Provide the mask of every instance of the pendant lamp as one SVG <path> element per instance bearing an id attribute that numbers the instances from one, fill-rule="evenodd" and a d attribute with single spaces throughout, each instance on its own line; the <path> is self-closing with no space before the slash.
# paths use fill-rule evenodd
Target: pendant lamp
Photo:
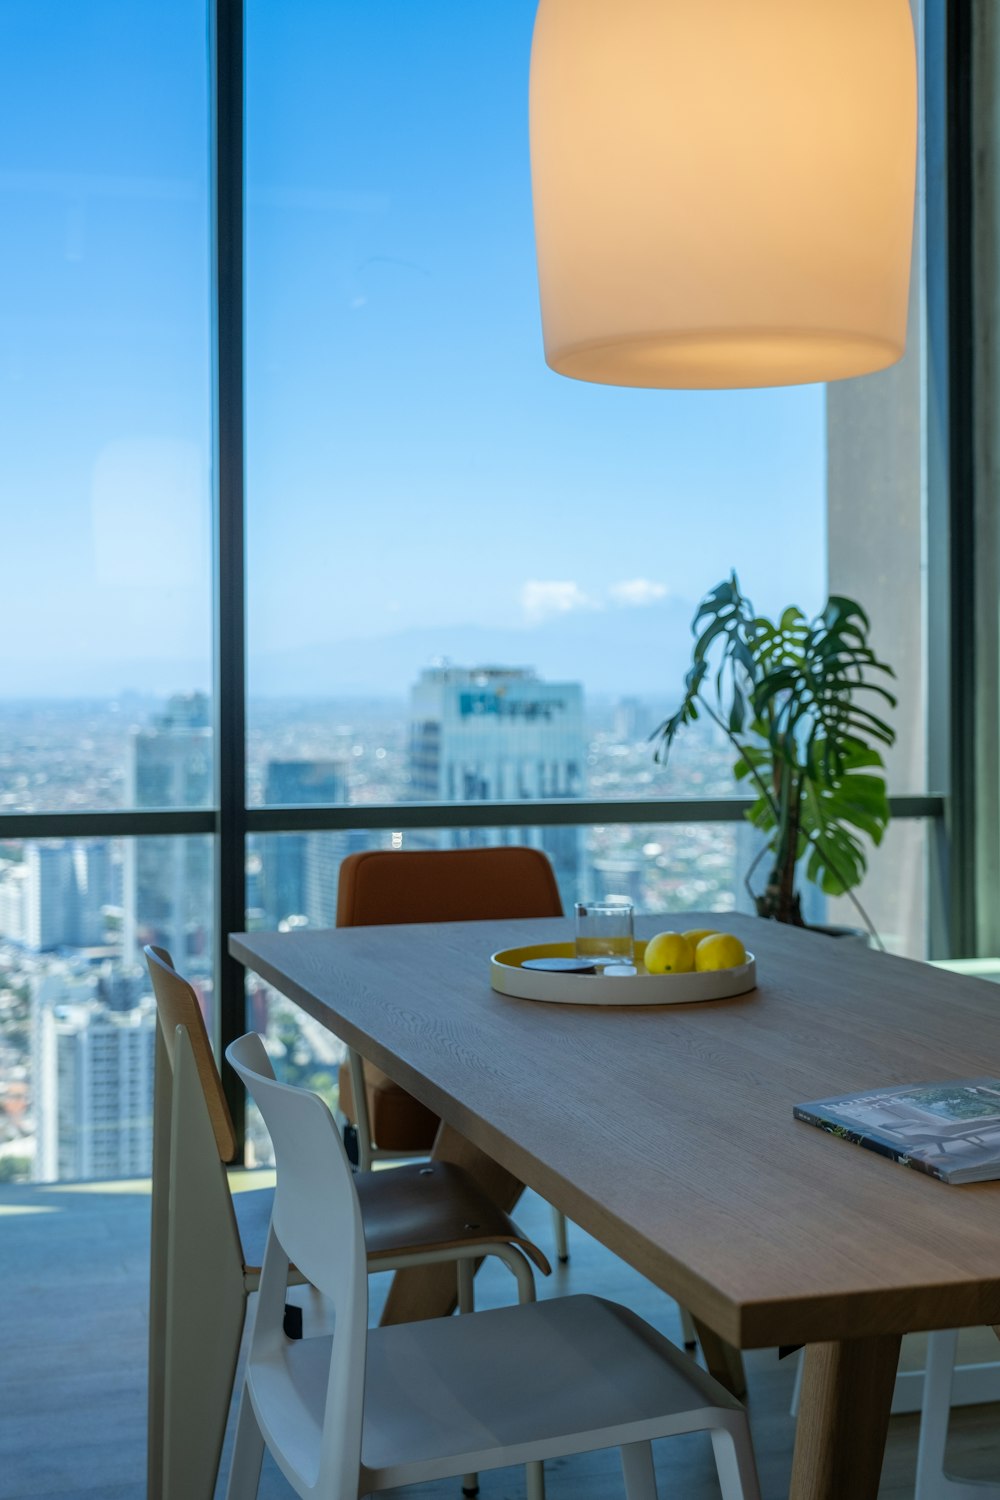
<path id="1" fill-rule="evenodd" d="M 532 183 L 545 355 L 553 370 L 578 379 L 628 387 L 733 388 L 834 380 L 879 370 L 904 353 L 916 162 L 917 111 L 915 45 L 908 0 L 540 0 L 533 39 L 530 97 Z"/>

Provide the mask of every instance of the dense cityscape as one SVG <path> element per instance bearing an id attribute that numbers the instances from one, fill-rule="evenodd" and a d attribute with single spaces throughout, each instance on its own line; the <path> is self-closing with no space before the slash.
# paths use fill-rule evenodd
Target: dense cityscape
<path id="1" fill-rule="evenodd" d="M 207 1015 L 212 1005 L 211 839 L 204 836 L 0 842 L 0 1180 L 48 1180 L 135 1175 L 149 1170 L 154 1009 L 140 949 L 149 941 L 165 946 L 194 985 Z M 545 683 L 528 669 L 441 667 L 424 671 L 407 700 L 250 700 L 247 805 L 365 805 L 427 800 L 455 801 L 579 797 L 592 799 L 714 797 L 734 794 L 730 757 L 722 737 L 697 725 L 677 746 L 668 769 L 656 764 L 650 737 L 669 705 L 635 699 L 589 701 L 578 683 Z M 247 855 L 247 925 L 327 926 L 334 920 L 338 864 L 353 849 L 376 846 L 440 846 L 458 842 L 534 842 L 550 853 L 566 906 L 579 897 L 624 896 L 640 910 L 732 909 L 738 825 L 612 825 L 376 835 L 352 830 L 250 837 Z M 0 805 L 5 811 L 52 812 L 209 806 L 212 794 L 211 711 L 206 696 L 193 692 L 158 701 L 127 694 L 115 701 L 28 701 L 0 704 Z M 340 1044 L 258 981 L 248 982 L 248 1015 L 291 1074 L 331 1094 Z"/>

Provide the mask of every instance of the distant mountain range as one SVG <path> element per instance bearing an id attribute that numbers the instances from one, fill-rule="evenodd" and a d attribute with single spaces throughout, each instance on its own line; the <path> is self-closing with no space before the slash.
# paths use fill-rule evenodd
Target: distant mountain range
<path id="1" fill-rule="evenodd" d="M 328 646 L 308 646 L 295 651 L 261 653 L 251 664 L 250 689 L 252 696 L 318 695 L 329 696 L 376 692 L 405 695 L 423 668 L 445 660 L 460 666 L 529 666 L 547 681 L 580 681 L 592 694 L 673 696 L 678 693 L 690 658 L 692 605 L 686 601 L 667 600 L 650 605 L 574 612 L 550 618 L 534 626 L 504 629 L 467 626 L 413 629 L 374 638 L 342 641 Z"/>
<path id="2" fill-rule="evenodd" d="M 430 627 L 257 654 L 250 664 L 250 694 L 255 697 L 401 696 L 407 694 L 423 668 L 447 660 L 459 666 L 527 666 L 549 681 L 580 681 L 593 696 L 640 696 L 672 699 L 678 696 L 690 660 L 692 601 L 670 598 L 640 606 L 618 605 L 551 616 L 532 626 L 497 628 L 474 626 Z M 157 661 L 112 660 L 38 666 L 14 660 L 0 671 L 0 695 L 5 696 L 113 696 L 127 690 L 158 694 L 208 687 L 205 663 L 165 659 Z"/>

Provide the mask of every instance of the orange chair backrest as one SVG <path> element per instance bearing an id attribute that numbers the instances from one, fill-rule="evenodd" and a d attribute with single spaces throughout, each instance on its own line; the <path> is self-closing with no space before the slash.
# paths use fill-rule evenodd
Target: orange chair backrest
<path id="1" fill-rule="evenodd" d="M 183 1025 L 188 1031 L 200 1081 L 204 1092 L 221 1162 L 231 1162 L 236 1152 L 236 1138 L 232 1119 L 198 999 L 192 987 L 174 969 L 170 955 L 163 949 L 147 945 L 144 950 L 156 1002 L 160 1029 L 171 1069 L 174 1064 L 177 1025 Z"/>
<path id="2" fill-rule="evenodd" d="M 348 856 L 340 867 L 336 921 L 338 927 L 366 925 L 560 916 L 564 913 L 552 865 L 544 852 L 527 846 L 493 846 L 452 850 L 366 851 Z"/>

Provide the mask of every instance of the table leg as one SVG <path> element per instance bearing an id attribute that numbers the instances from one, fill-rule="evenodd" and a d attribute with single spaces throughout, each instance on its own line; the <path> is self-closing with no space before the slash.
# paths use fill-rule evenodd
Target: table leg
<path id="1" fill-rule="evenodd" d="M 747 1387 L 741 1351 L 729 1344 L 698 1318 L 692 1318 L 697 1336 L 709 1373 L 732 1394 L 741 1400 L 746 1396 Z"/>
<path id="2" fill-rule="evenodd" d="M 807 1345 L 789 1500 L 876 1500 L 878 1490 L 900 1346 L 898 1334 L 839 1342 Z"/>
<path id="3" fill-rule="evenodd" d="M 454 1309 L 457 1295 L 456 1273 L 453 1263 L 399 1270 L 395 1273 L 381 1320 L 383 1325 L 446 1316 Z M 441 1123 L 432 1153 L 432 1159 L 452 1162 L 464 1168 L 497 1205 L 508 1213 L 512 1210 L 523 1190 L 523 1184 L 515 1177 L 451 1126 Z"/>

